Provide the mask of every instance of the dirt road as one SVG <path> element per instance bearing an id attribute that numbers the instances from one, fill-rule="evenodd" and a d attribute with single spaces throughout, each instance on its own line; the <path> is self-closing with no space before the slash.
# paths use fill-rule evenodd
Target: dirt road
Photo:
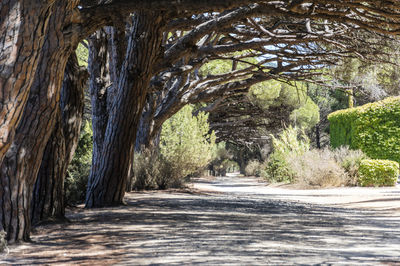
<path id="1" fill-rule="evenodd" d="M 67 214 L 72 223 L 42 226 L 33 237 L 34 243 L 10 247 L 10 253 L 0 258 L 0 263 L 11 264 L 46 264 L 69 265 L 73 264 L 94 265 L 195 265 L 290 265 L 297 264 L 310 265 L 314 264 L 377 265 L 400 265 L 400 214 L 396 206 L 400 206 L 400 192 L 398 188 L 357 190 L 355 196 L 350 193 L 339 190 L 309 191 L 291 190 L 267 187 L 253 179 L 233 177 L 226 177 L 213 180 L 199 180 L 194 186 L 194 192 L 189 193 L 175 192 L 158 192 L 128 193 L 127 198 L 127 206 L 112 208 L 89 210 L 78 209 Z M 374 202 L 383 203 L 387 202 L 385 210 L 378 210 Z"/>

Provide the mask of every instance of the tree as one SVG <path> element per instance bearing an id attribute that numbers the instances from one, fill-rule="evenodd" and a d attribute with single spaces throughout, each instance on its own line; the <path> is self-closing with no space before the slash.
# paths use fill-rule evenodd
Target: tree
<path id="1" fill-rule="evenodd" d="M 71 161 L 78 143 L 83 116 L 84 100 L 84 90 L 88 76 L 86 69 L 79 67 L 78 60 L 75 53 L 70 56 L 67 64 L 60 99 L 60 107 L 58 111 L 56 125 L 47 144 L 34 188 L 32 204 L 32 222 L 35 223 L 48 219 L 64 219 L 65 210 L 64 201 L 64 181 L 67 171 L 67 167 Z"/>
<path id="2" fill-rule="evenodd" d="M 299 23 L 295 31 L 302 38 L 292 40 L 297 35 L 276 35 L 274 39 L 267 33 L 262 34 L 255 30 L 254 21 L 250 21 L 247 29 L 240 33 L 240 20 L 256 15 L 264 10 L 260 5 L 242 7 L 208 17 L 192 18 L 196 21 L 188 24 L 198 25 L 185 33 L 173 34 L 168 38 L 168 24 L 164 23 L 175 14 L 157 12 L 148 13 L 144 12 L 135 13 L 128 37 L 129 39 L 123 63 L 119 64 L 109 60 L 110 88 L 104 87 L 107 82 L 101 82 L 103 87 L 96 90 L 107 96 L 107 100 L 112 102 L 109 114 L 104 115 L 108 104 L 95 97 L 95 113 L 105 118 L 98 120 L 102 125 L 98 128 L 94 122 L 95 149 L 97 149 L 97 130 L 103 138 L 99 138 L 99 152 L 94 152 L 92 171 L 90 175 L 86 203 L 86 207 L 97 207 L 122 203 L 126 181 L 129 177 L 129 170 L 133 157 L 133 146 L 142 111 L 147 99 L 157 99 L 157 94 L 166 98 L 158 97 L 164 105 L 158 107 L 156 116 L 159 122 L 153 125 L 153 135 L 160 131 L 162 123 L 187 104 L 211 100 L 235 89 L 245 88 L 262 81 L 270 79 L 282 72 L 309 72 L 302 65 L 310 65 L 317 55 L 321 57 L 320 62 L 324 61 L 319 46 L 312 47 L 307 44 L 323 37 L 324 33 L 308 35 L 306 23 Z M 206 59 L 214 60 L 223 58 L 224 54 L 229 56 L 224 60 L 239 62 L 243 61 L 242 67 L 224 74 L 193 79 L 188 79 L 192 70 L 201 66 Z M 275 66 L 267 66 L 267 62 L 275 62 L 277 58 L 268 58 L 256 63 L 246 62 L 247 59 L 269 52 L 282 56 L 282 63 Z M 277 40 L 291 43 L 280 49 L 276 47 L 269 49 L 264 46 L 276 44 Z M 102 79 L 104 71 L 100 71 L 91 78 L 93 84 Z M 239 40 L 223 38 L 230 33 L 241 34 Z M 300 52 L 293 45 L 301 46 L 304 42 L 308 52 Z M 237 51 L 250 51 L 243 55 L 230 55 L 228 54 Z M 158 86 L 167 90 L 150 95 L 150 91 L 157 91 Z M 112 45 L 111 51 L 121 51 L 118 46 Z M 101 112 L 97 113 L 97 106 L 105 106 Z M 107 48 L 107 41 L 104 41 L 102 52 Z M 91 60 L 91 64 L 102 65 Z M 288 56 L 293 51 L 292 57 Z"/>
<path id="3" fill-rule="evenodd" d="M 73 19 L 66 10 L 73 9 L 75 5 L 68 1 L 59 1 L 53 7 L 53 13 L 48 22 L 49 26 L 45 34 L 45 41 L 43 45 L 37 69 L 30 90 L 27 102 L 10 149 L 8 150 L 1 166 L 0 178 L 3 184 L 2 189 L 3 199 L 1 203 L 4 211 L 4 216 L 2 220 L 2 225 L 10 240 L 28 240 L 30 231 L 30 205 L 33 189 L 42 159 L 43 153 L 49 138 L 56 123 L 58 102 L 63 75 L 67 60 L 73 48 L 77 46 L 77 36 L 71 34 L 59 35 L 63 27 Z"/>
<path id="4" fill-rule="evenodd" d="M 30 198 L 46 145 L 57 119 L 56 112 L 63 74 L 67 60 L 79 42 L 101 27 L 114 24 L 136 11 L 146 13 L 150 12 L 169 13 L 172 18 L 190 18 L 194 14 L 223 11 L 242 6 L 237 10 L 245 11 L 258 10 L 256 14 L 280 15 L 296 18 L 330 19 L 347 23 L 352 28 L 360 27 L 394 35 L 398 29 L 397 16 L 399 12 L 397 6 L 390 1 L 380 1 L 379 9 L 370 8 L 378 2 L 373 0 L 354 3 L 348 8 L 345 1 L 326 1 L 322 4 L 317 1 L 295 1 L 289 2 L 263 1 L 229 0 L 202 1 L 182 0 L 173 2 L 164 0 L 140 0 L 132 1 L 124 0 L 100 2 L 94 1 L 70 1 L 64 0 L 44 1 L 11 0 L 0 4 L 1 21 L 0 25 L 1 77 L 1 86 L 2 112 L 0 154 L 0 161 L 3 160 L 1 175 L 0 203 L 2 210 L 1 225 L 10 241 L 28 239 L 30 222 L 28 214 Z M 117 152 L 124 141 L 120 141 L 113 151 L 111 147 L 117 135 L 129 137 L 136 135 L 123 130 L 121 114 L 115 104 L 112 109 L 111 116 L 117 123 L 113 126 L 108 126 L 106 132 L 107 138 L 103 150 L 106 155 L 100 161 L 101 169 L 97 172 L 88 202 L 93 202 L 96 197 L 99 203 L 87 204 L 93 206 L 101 206 L 109 202 L 121 202 L 123 194 L 119 192 L 125 181 L 125 170 L 121 171 L 120 178 L 112 181 L 110 169 L 119 161 L 125 164 L 132 159 L 124 153 Z M 197 42 L 204 32 L 216 29 L 216 21 L 208 23 L 199 33 L 195 31 L 167 49 L 162 61 L 157 61 L 150 55 L 148 63 L 136 61 L 142 64 L 139 69 L 149 70 L 149 75 L 141 76 L 142 72 L 132 72 L 120 71 L 119 87 L 129 86 L 128 74 L 139 77 L 137 84 L 132 84 L 131 89 L 138 98 L 138 111 L 128 119 L 135 127 L 147 93 L 149 77 L 168 68 L 188 53 Z M 116 99 L 130 95 L 126 90 L 119 90 Z M 219 22 L 239 18 L 221 15 Z M 263 79 L 255 76 L 247 82 L 255 82 Z M 245 86 L 239 82 L 223 86 Z M 316 36 L 319 32 L 308 32 L 308 36 Z M 127 57 L 134 55 L 130 49 Z M 139 43 L 142 39 L 131 38 Z M 159 42 L 153 40 L 147 43 L 152 44 Z M 116 185 L 107 187 L 108 182 Z M 4 17 L 12 23 L 5 23 Z M 120 110 L 131 111 L 125 107 Z M 134 32 L 142 31 L 137 27 Z M 109 167 L 104 165 L 110 161 Z M 111 191 L 103 191 L 106 187 Z M 19 74 L 26 73 L 26 77 Z"/>
<path id="5" fill-rule="evenodd" d="M 39 60 L 40 52 L 43 45 L 44 37 L 48 25 L 48 21 L 52 10 L 51 1 L 33 0 L 13 0 L 9 1 L 2 1 L 0 4 L 0 68 L 0 115 L 1 119 L 0 128 L 0 165 L 6 153 L 10 147 L 15 135 L 15 130 L 21 118 L 33 80 Z"/>
<path id="6" fill-rule="evenodd" d="M 182 178 L 195 173 L 208 164 L 211 160 L 215 142 L 215 137 L 214 133 L 210 132 L 209 126 L 207 121 L 208 115 L 201 112 L 197 116 L 193 116 L 193 106 L 187 105 L 163 124 L 160 141 L 160 152 L 171 165 L 174 169 L 174 173 L 179 173 L 181 179 Z"/>
<path id="7" fill-rule="evenodd" d="M 172 68 L 160 73 L 153 79 L 151 92 L 147 96 L 147 104 L 143 114 L 141 127 L 138 133 L 139 138 L 136 147 L 149 146 L 157 136 L 163 122 L 188 103 L 211 102 L 209 108 L 214 109 L 224 98 L 231 97 L 235 91 L 241 94 L 245 93 L 251 86 L 260 82 L 273 79 L 288 80 L 296 80 L 312 75 L 312 70 L 325 64 L 332 64 L 336 57 L 315 42 L 328 38 L 325 33 L 332 37 L 335 30 L 331 29 L 328 34 L 323 28 L 317 35 L 309 35 L 308 30 L 312 26 L 317 30 L 321 25 L 311 24 L 305 20 L 298 20 L 290 30 L 286 29 L 294 22 L 281 22 L 278 27 L 273 26 L 279 18 L 273 17 L 257 22 L 251 15 L 242 21 L 228 24 L 221 24 L 218 30 L 211 34 L 207 32 L 197 44 L 197 48 L 185 53 L 185 59 L 178 62 Z M 190 31 L 182 37 L 172 33 L 170 40 L 172 44 L 179 43 L 180 39 L 190 37 Z M 341 53 L 336 49 L 337 55 Z M 209 22 L 214 18 L 208 18 Z M 198 28 L 193 27 L 197 32 Z M 196 25 L 193 21 L 191 25 Z"/>
<path id="8" fill-rule="evenodd" d="M 1 36 L 0 48 L 2 52 L 1 63 L 1 88 L 2 109 L 0 160 L 3 160 L 0 176 L 2 184 L 0 191 L 2 213 L 0 217 L 1 225 L 0 229 L 4 229 L 10 242 L 29 239 L 30 224 L 29 213 L 31 196 L 46 145 L 57 119 L 57 109 L 62 79 L 66 63 L 69 56 L 81 40 L 103 26 L 110 24 L 136 10 L 147 10 L 157 8 L 161 10 L 171 9 L 171 1 L 118 1 L 98 4 L 93 1 L 69 1 L 65 0 L 51 1 L 37 1 L 13 0 L 1 3 L 0 7 L 1 19 L 0 30 Z M 190 11 L 194 9 L 200 12 L 216 9 L 224 9 L 240 5 L 251 1 L 218 1 L 202 3 L 187 0 L 180 1 L 173 11 L 184 10 Z"/>

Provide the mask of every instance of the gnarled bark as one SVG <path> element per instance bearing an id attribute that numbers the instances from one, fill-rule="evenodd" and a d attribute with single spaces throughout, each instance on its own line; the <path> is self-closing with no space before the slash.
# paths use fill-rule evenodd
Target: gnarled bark
<path id="1" fill-rule="evenodd" d="M 89 87 L 92 109 L 93 146 L 91 172 L 98 168 L 98 160 L 95 159 L 102 155 L 101 154 L 108 120 L 109 103 L 112 101 L 109 98 L 111 97 L 110 93 L 111 84 L 109 66 L 109 53 L 108 40 L 109 36 L 104 28 L 91 35 L 89 39 L 89 57 L 88 64 L 90 76 L 89 83 Z M 91 180 L 89 177 L 88 184 L 88 189 L 91 185 Z"/>
<path id="2" fill-rule="evenodd" d="M 74 32 L 69 31 L 65 26 L 70 24 L 78 1 L 55 1 L 53 13 L 50 19 L 45 41 L 33 83 L 31 87 L 28 100 L 20 122 L 16 130 L 16 135 L 5 157 L 1 166 L 0 178 L 1 184 L 0 188 L 2 216 L 0 216 L 0 222 L 7 235 L 7 239 L 11 242 L 22 240 L 29 240 L 31 222 L 29 212 L 33 189 L 42 159 L 44 150 L 55 125 L 62 80 L 67 60 L 70 54 L 76 46 L 78 39 Z"/>
<path id="3" fill-rule="evenodd" d="M 130 165 L 133 159 L 133 155 L 136 133 L 150 83 L 150 80 L 154 74 L 155 61 L 161 57 L 161 47 L 165 25 L 162 14 L 157 12 L 138 12 L 134 18 L 133 29 L 129 39 L 126 56 L 119 77 L 118 88 L 109 117 L 101 154 L 96 160 L 97 168 L 92 168 L 86 201 L 86 207 L 98 207 L 109 205 L 122 204 L 127 182 L 129 175 Z"/>
<path id="4" fill-rule="evenodd" d="M 6 153 L 10 147 L 15 135 L 15 130 L 21 118 L 34 77 L 45 35 L 47 30 L 48 20 L 51 14 L 52 7 L 50 1 L 38 0 L 2 0 L 0 3 L 0 119 L 0 165 Z"/>
<path id="5" fill-rule="evenodd" d="M 83 115 L 84 103 L 84 89 L 88 75 L 86 70 L 79 67 L 76 55 L 72 54 L 67 62 L 61 94 L 60 101 L 60 108 L 55 127 L 46 147 L 39 172 L 34 189 L 32 205 L 32 223 L 34 224 L 47 219 L 64 219 L 65 212 L 64 197 L 64 181 L 68 166 L 72 159 L 76 149 L 79 137 Z"/>

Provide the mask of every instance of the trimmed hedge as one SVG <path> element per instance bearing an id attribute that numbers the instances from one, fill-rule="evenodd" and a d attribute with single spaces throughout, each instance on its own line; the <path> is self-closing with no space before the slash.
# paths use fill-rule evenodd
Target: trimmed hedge
<path id="1" fill-rule="evenodd" d="M 347 145 L 352 149 L 360 149 L 371 158 L 376 159 L 388 159 L 400 162 L 400 97 L 391 97 L 381 101 L 364 105 L 356 108 L 341 110 L 331 113 L 328 117 L 330 124 L 330 132 L 331 146 L 334 148 L 341 146 Z"/>
<path id="2" fill-rule="evenodd" d="M 398 178 L 399 172 L 399 163 L 394 161 L 386 160 L 371 160 L 362 160 L 359 169 L 359 177 L 358 181 L 359 185 L 364 186 L 394 186 Z"/>

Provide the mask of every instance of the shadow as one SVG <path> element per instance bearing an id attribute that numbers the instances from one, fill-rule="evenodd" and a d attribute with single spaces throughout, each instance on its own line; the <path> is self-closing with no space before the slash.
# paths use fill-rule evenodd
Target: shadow
<path id="1" fill-rule="evenodd" d="M 162 264 L 175 265 L 228 265 L 333 264 L 391 264 L 400 262 L 399 252 L 400 242 L 400 217 L 392 215 L 386 216 L 380 212 L 338 208 L 269 199 L 263 195 L 241 196 L 232 194 L 212 195 L 196 195 L 177 193 L 129 193 L 126 198 L 127 206 L 82 211 L 67 214 L 72 224 L 53 224 L 39 227 L 33 238 L 34 243 L 20 247 L 12 246 L 10 254 L 0 262 L 11 264 L 27 264 L 38 265 L 43 264 L 128 265 L 158 265 Z"/>

